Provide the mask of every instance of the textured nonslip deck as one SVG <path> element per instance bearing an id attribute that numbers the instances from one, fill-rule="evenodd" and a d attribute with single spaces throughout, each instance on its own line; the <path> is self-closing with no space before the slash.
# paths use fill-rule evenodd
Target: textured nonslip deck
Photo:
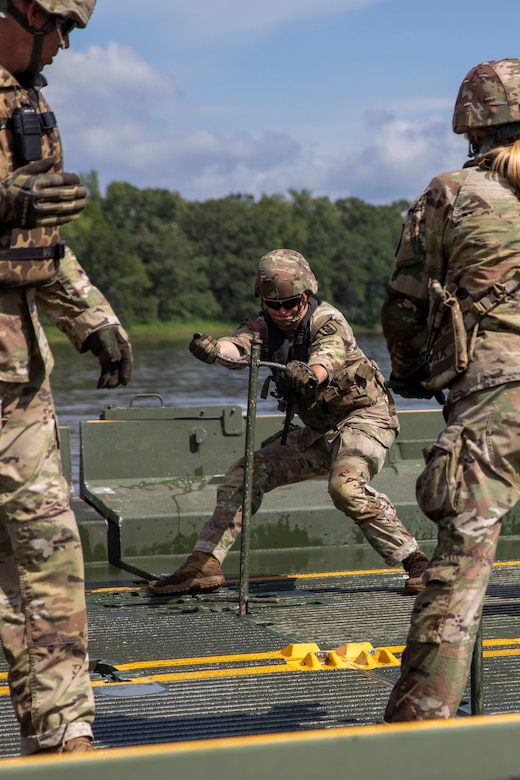
<path id="1" fill-rule="evenodd" d="M 96 699 L 95 744 L 98 749 L 222 737 L 337 728 L 380 723 L 391 686 L 398 674 L 398 665 L 387 662 L 393 657 L 398 661 L 406 636 L 413 599 L 402 595 L 403 574 L 389 569 L 363 572 L 311 574 L 251 579 L 248 615 L 238 616 L 238 582 L 231 580 L 221 590 L 198 597 L 156 597 L 149 595 L 143 583 L 126 580 L 125 584 L 94 588 L 87 593 L 93 685 Z M 519 564 L 496 564 L 486 599 L 484 613 L 484 697 L 486 714 L 520 712 L 520 642 L 517 629 L 520 606 Z M 5 687 L 0 696 L 0 756 L 18 755 L 18 731 Z M 383 647 L 389 654 L 371 666 L 331 666 L 327 659 L 356 645 L 373 647 L 369 660 Z"/>

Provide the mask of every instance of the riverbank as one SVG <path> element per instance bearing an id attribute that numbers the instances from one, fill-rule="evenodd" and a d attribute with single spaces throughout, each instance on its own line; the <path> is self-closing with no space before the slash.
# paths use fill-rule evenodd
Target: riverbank
<path id="1" fill-rule="evenodd" d="M 218 338 L 231 332 L 236 327 L 236 323 L 227 323 L 212 321 L 195 320 L 190 322 L 182 321 L 157 322 L 142 324 L 136 324 L 127 328 L 128 332 L 132 339 L 162 341 L 168 341 L 174 343 L 188 342 L 195 332 L 209 333 L 213 336 Z M 44 324 L 45 332 L 50 343 L 57 343 L 68 342 L 67 337 L 55 327 L 50 324 Z"/>
<path id="2" fill-rule="evenodd" d="M 192 320 L 194 321 L 171 321 L 163 322 L 159 321 L 143 324 L 134 324 L 128 328 L 129 334 L 133 340 L 143 340 L 166 341 L 173 343 L 185 343 L 190 340 L 195 332 L 207 333 L 217 338 L 230 334 L 236 326 L 237 322 L 229 323 L 214 321 Z M 68 342 L 67 337 L 51 324 L 45 326 L 45 331 L 50 343 Z M 381 335 L 381 330 L 371 330 L 352 326 L 356 335 Z"/>

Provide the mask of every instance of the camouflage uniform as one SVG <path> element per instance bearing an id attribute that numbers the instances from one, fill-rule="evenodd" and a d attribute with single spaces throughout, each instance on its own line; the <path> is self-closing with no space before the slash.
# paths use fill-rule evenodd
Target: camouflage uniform
<path id="1" fill-rule="evenodd" d="M 515 505 L 520 494 L 520 452 L 517 409 L 520 402 L 520 297 L 518 293 L 508 296 L 480 320 L 471 345 L 469 366 L 450 386 L 445 413 L 446 426 L 435 444 L 425 450 L 426 466 L 417 483 L 417 498 L 422 509 L 438 526 L 438 545 L 424 575 L 426 589 L 416 598 L 400 677 L 392 692 L 384 719 L 392 721 L 453 717 L 456 712 L 467 680 L 475 639 L 500 530 L 500 518 Z M 472 162 L 460 170 L 437 176 L 409 210 L 396 258 L 396 266 L 383 307 L 382 322 L 396 377 L 413 377 L 427 328 L 429 279 L 435 279 L 457 290 L 458 298 L 479 301 L 497 284 L 510 280 L 520 266 L 520 224 L 517 193 L 506 178 Z M 466 81 L 460 91 L 472 95 Z"/>
<path id="2" fill-rule="evenodd" d="M 57 424 L 49 381 L 53 359 L 37 314 L 39 307 L 69 338 L 79 351 L 88 336 L 105 325 L 118 324 L 118 319 L 101 293 L 92 285 L 68 248 L 60 261 L 0 260 L 0 402 L 1 408 L 0 493 L 0 637 L 9 668 L 9 684 L 12 701 L 21 730 L 21 751 L 25 754 L 57 745 L 79 736 L 91 736 L 94 707 L 88 670 L 87 635 L 82 551 L 75 519 L 69 504 L 67 481 L 63 479 L 57 436 Z M 25 88 L 5 70 L 0 68 L 0 181 L 21 165 L 15 154 L 10 120 L 14 108 L 26 101 L 41 113 L 50 111 L 38 89 L 44 82 L 41 76 L 35 80 L 35 88 Z M 59 240 L 58 227 L 10 231 L 0 224 L 0 249 L 51 246 Z M 55 171 L 62 171 L 62 152 L 57 128 L 43 134 L 43 157 L 53 157 Z M 49 277 L 36 281 L 39 273 Z M 45 282 L 45 286 L 29 286 Z"/>
<path id="3" fill-rule="evenodd" d="M 373 547 L 390 566 L 400 562 L 419 549 L 417 543 L 396 516 L 395 509 L 387 497 L 368 484 L 381 468 L 398 429 L 398 421 L 377 365 L 368 360 L 356 343 L 351 327 L 341 313 L 329 304 L 315 301 L 308 323 L 310 329 L 307 362 L 309 366 L 322 365 L 328 372 L 328 381 L 310 394 L 294 394 L 294 409 L 305 424 L 304 428 L 292 426 L 285 445 L 281 443 L 282 431 L 265 441 L 254 455 L 252 512 L 259 510 L 264 494 L 277 487 L 329 474 L 329 492 L 335 506 L 353 520 Z M 213 514 L 201 531 L 194 549 L 212 555 L 222 562 L 240 532 L 244 462 L 242 458 L 230 468 L 217 492 L 217 503 Z M 278 356 L 268 339 L 267 312 L 254 321 L 245 321 L 229 339 L 237 345 L 244 356 L 249 355 L 253 335 L 258 332 L 262 337 L 262 360 L 272 360 Z M 290 345 L 286 362 L 292 361 L 294 344 Z"/>

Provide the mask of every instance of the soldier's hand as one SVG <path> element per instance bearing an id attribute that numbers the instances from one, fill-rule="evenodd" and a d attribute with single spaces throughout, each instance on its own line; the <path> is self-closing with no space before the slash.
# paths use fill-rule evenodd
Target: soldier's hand
<path id="1" fill-rule="evenodd" d="M 78 176 L 72 173 L 48 173 L 53 164 L 52 159 L 48 158 L 28 164 L 18 169 L 0 183 L 0 222 L 11 227 L 28 228 L 56 226 L 77 219 L 86 204 L 86 187 L 82 185 Z"/>
<path id="2" fill-rule="evenodd" d="M 420 383 L 416 374 L 408 378 L 400 378 L 391 373 L 390 377 L 387 383 L 387 387 L 395 393 L 405 398 L 430 399 L 433 397 L 443 406 L 445 400 L 443 392 L 439 390 L 426 389 Z"/>
<path id="3" fill-rule="evenodd" d="M 94 332 L 86 339 L 81 348 L 81 352 L 91 351 L 97 357 L 101 367 L 101 373 L 97 385 L 97 389 L 104 388 L 112 389 L 120 385 L 127 385 L 130 380 L 133 362 L 132 351 L 129 338 L 124 329 L 119 325 L 108 325 Z"/>
<path id="4" fill-rule="evenodd" d="M 214 364 L 220 354 L 220 350 L 218 342 L 216 339 L 206 334 L 200 333 L 195 333 L 189 345 L 189 351 L 198 359 L 209 364 Z"/>
<path id="5" fill-rule="evenodd" d="M 303 394 L 309 390 L 314 390 L 318 385 L 317 377 L 311 367 L 303 361 L 290 361 L 286 367 L 285 376 L 291 383 L 296 391 Z"/>

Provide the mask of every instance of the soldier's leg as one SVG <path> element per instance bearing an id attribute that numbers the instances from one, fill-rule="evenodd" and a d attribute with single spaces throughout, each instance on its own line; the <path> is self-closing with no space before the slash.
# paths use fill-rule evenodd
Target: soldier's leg
<path id="1" fill-rule="evenodd" d="M 395 508 L 387 496 L 370 485 L 370 481 L 382 468 L 388 449 L 395 437 L 394 431 L 377 430 L 377 439 L 356 428 L 345 427 L 333 443 L 333 458 L 329 481 L 329 491 L 334 505 L 356 523 L 367 540 L 388 565 L 392 566 L 402 562 L 418 550 L 418 544 L 399 519 Z M 378 440 L 386 436 L 389 440 L 386 447 Z"/>
<path id="2" fill-rule="evenodd" d="M 62 475 L 57 436 L 57 426 L 49 383 L 36 381 L 29 385 L 1 385 L 0 390 L 2 401 L 2 432 L 0 442 L 0 640 L 9 665 L 9 684 L 14 709 L 21 728 L 21 749 L 23 754 L 60 745 L 75 737 L 92 736 L 91 724 L 94 717 L 94 705 L 88 671 L 87 632 L 82 551 L 76 521 L 69 505 L 67 484 Z"/>
<path id="3" fill-rule="evenodd" d="M 148 585 L 149 590 L 156 595 L 167 595 L 181 593 L 195 593 L 208 588 L 214 588 L 224 584 L 225 579 L 220 566 L 241 531 L 244 472 L 244 459 L 240 459 L 229 469 L 217 491 L 217 501 L 213 514 L 203 527 L 192 552 L 186 561 L 170 576 L 151 581 Z M 330 451 L 319 434 L 313 434 L 307 427 L 289 431 L 286 444 L 281 445 L 281 432 L 262 443 L 261 447 L 254 454 L 252 482 L 252 514 L 258 511 L 265 493 L 279 486 L 297 482 L 328 473 L 330 468 Z"/>
<path id="4" fill-rule="evenodd" d="M 454 405 L 447 422 L 447 426 L 427 455 L 427 464 L 418 483 L 418 495 L 422 508 L 439 526 L 438 544 L 425 573 L 426 588 L 416 599 L 400 676 L 392 692 L 385 715 L 387 721 L 419 720 L 454 716 L 460 703 L 467 680 L 484 597 L 495 555 L 501 517 L 516 504 L 520 493 L 520 449 L 517 430 L 520 385 L 512 384 L 503 388 L 476 393 Z"/>
<path id="5" fill-rule="evenodd" d="M 330 453 L 320 437 L 312 434 L 307 427 L 289 431 L 286 444 L 281 445 L 281 433 L 275 435 L 261 445 L 254 455 L 252 482 L 252 514 L 257 512 L 262 502 L 264 494 L 280 486 L 303 481 L 330 472 Z M 217 491 L 217 502 L 212 516 L 202 528 L 194 549 L 202 552 L 209 553 L 222 562 L 241 531 L 244 471 L 244 459 L 240 459 L 229 469 Z"/>

